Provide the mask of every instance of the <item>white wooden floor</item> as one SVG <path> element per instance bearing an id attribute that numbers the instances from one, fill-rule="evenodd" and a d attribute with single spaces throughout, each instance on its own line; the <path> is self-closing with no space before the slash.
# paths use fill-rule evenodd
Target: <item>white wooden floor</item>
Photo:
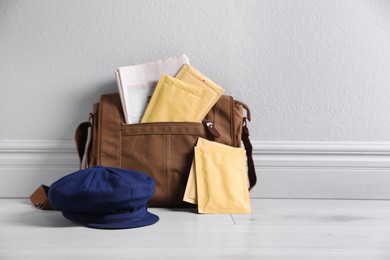
<path id="1" fill-rule="evenodd" d="M 160 217 L 160 221 L 154 225 L 142 228 L 123 230 L 97 230 L 79 226 L 63 218 L 59 212 L 38 210 L 31 206 L 27 199 L 0 199 L 0 259 L 40 259 L 208 259 L 361 259 L 390 259 L 390 201 L 350 200 L 284 200 L 256 199 L 252 200 L 253 213 L 249 215 L 200 215 L 190 210 L 149 209 Z"/>

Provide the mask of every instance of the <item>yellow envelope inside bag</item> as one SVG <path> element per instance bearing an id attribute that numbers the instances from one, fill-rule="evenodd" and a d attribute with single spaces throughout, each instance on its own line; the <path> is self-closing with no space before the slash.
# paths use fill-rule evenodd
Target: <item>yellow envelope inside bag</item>
<path id="1" fill-rule="evenodd" d="M 204 105 L 203 109 L 199 112 L 202 116 L 202 120 L 212 107 L 218 100 L 223 93 L 224 93 L 224 89 L 214 82 L 208 78 L 189 64 L 184 64 L 175 77 L 176 78 L 184 81 L 191 84 L 203 87 L 209 89 L 205 102 L 204 100 Z"/>
<path id="2" fill-rule="evenodd" d="M 200 122 L 204 118 L 199 116 L 199 112 L 203 107 L 204 100 L 206 99 L 208 90 L 204 88 L 199 87 L 164 74 L 160 78 L 155 90 L 143 116 L 141 123 L 152 122 Z"/>

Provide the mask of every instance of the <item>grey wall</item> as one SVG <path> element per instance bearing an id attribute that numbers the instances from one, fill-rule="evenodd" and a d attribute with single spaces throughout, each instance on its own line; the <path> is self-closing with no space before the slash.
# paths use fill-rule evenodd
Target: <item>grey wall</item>
<path id="1" fill-rule="evenodd" d="M 382 142 L 390 140 L 390 2 L 367 0 L 337 0 L 223 1 L 198 0 L 194 1 L 175 0 L 155 1 L 60 0 L 16 1 L 0 0 L 0 140 L 71 140 L 77 123 L 87 119 L 93 103 L 98 100 L 100 94 L 117 91 L 114 70 L 119 66 L 146 62 L 185 52 L 195 67 L 225 88 L 227 93 L 245 102 L 252 108 L 253 120 L 250 126 L 252 139 L 260 141 L 355 141 Z"/>

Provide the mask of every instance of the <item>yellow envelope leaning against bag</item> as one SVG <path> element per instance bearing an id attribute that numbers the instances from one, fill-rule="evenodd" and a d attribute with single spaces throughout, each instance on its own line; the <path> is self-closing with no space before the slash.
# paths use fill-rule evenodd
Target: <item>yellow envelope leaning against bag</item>
<path id="1" fill-rule="evenodd" d="M 194 157 L 190 170 L 185 191 L 183 198 L 183 201 L 193 204 L 197 204 L 197 187 L 196 182 L 195 163 L 195 157 Z"/>
<path id="2" fill-rule="evenodd" d="M 183 201 L 194 204 L 197 204 L 197 187 L 196 182 L 195 161 L 195 157 L 194 157 L 190 170 L 185 191 L 183 198 Z M 208 146 L 221 147 L 219 148 L 223 149 L 227 146 L 216 142 L 210 141 L 206 139 L 199 137 L 197 141 L 196 147 Z"/>
<path id="3" fill-rule="evenodd" d="M 150 101 L 140 123 L 153 122 L 200 122 L 204 118 L 199 118 L 198 111 L 203 109 L 203 103 L 207 96 L 207 89 L 202 88 L 171 77 L 165 74 L 162 74 Z"/>
<path id="4" fill-rule="evenodd" d="M 201 147 L 195 147 L 195 167 L 197 187 L 197 193 L 198 209 L 199 213 L 251 213 L 250 200 L 248 186 L 248 177 L 246 171 L 246 158 L 244 149 L 227 146 L 223 148 L 214 146 L 203 146 Z"/>
<path id="5" fill-rule="evenodd" d="M 175 77 L 176 78 L 182 80 L 186 82 L 194 85 L 201 86 L 208 89 L 207 96 L 204 102 L 204 107 L 199 112 L 203 119 L 211 108 L 217 101 L 224 92 L 224 89 L 215 83 L 193 67 L 188 64 L 184 64 L 180 70 Z"/>
<path id="6" fill-rule="evenodd" d="M 189 174 L 185 191 L 183 198 L 183 201 L 194 204 L 197 204 L 197 187 L 196 182 L 195 163 L 195 156 L 192 163 Z M 218 143 L 210 141 L 206 139 L 202 138 L 198 138 L 196 146 L 200 147 L 200 146 L 217 144 L 218 146 Z"/>

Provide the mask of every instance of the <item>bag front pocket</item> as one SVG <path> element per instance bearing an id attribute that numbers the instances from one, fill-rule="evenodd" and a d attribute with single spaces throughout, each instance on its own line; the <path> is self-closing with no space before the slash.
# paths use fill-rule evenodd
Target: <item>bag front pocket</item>
<path id="1" fill-rule="evenodd" d="M 184 205 L 182 200 L 186 184 L 194 153 L 193 149 L 196 144 L 198 137 L 210 138 L 205 127 L 202 123 L 180 122 L 170 122 L 168 123 L 147 123 L 127 125 L 123 124 L 121 128 L 121 156 L 120 167 L 142 172 L 154 178 L 156 185 L 156 191 L 153 197 L 149 202 L 149 206 L 167 207 L 172 206 Z"/>

